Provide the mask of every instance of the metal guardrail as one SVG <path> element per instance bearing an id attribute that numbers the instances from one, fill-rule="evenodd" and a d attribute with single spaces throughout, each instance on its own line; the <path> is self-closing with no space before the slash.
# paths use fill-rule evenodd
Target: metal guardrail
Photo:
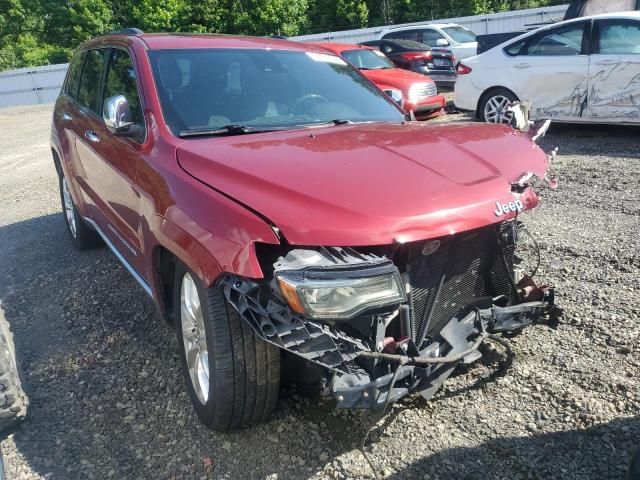
<path id="1" fill-rule="evenodd" d="M 0 108 L 11 106 L 37 104 L 49 103 L 54 102 L 58 95 L 66 74 L 68 64 L 60 64 L 37 67 L 32 67 L 8 71 L 0 72 Z"/>
<path id="2" fill-rule="evenodd" d="M 556 6 L 519 10 L 492 14 L 442 19 L 427 20 L 420 22 L 373 27 L 361 29 L 330 32 L 292 37 L 291 40 L 304 41 L 322 41 L 354 43 L 377 39 L 378 35 L 385 29 L 412 25 L 422 25 L 430 23 L 453 23 L 461 25 L 473 31 L 477 34 L 483 34 L 504 33 L 523 29 L 524 25 L 542 22 L 554 18 L 562 19 L 569 5 Z"/>
<path id="3" fill-rule="evenodd" d="M 501 33 L 522 29 L 525 25 L 543 21 L 553 18 L 562 18 L 569 5 L 560 6 L 538 8 L 484 15 L 452 18 L 398 25 L 392 25 L 353 30 L 306 35 L 291 37 L 292 40 L 305 41 L 330 41 L 352 43 L 356 43 L 377 38 L 380 33 L 387 28 L 408 25 L 417 25 L 431 23 L 456 23 L 464 26 L 478 34 Z M 54 102 L 58 95 L 66 74 L 68 64 L 59 64 L 0 72 L 0 108 L 11 106 L 47 103 Z"/>

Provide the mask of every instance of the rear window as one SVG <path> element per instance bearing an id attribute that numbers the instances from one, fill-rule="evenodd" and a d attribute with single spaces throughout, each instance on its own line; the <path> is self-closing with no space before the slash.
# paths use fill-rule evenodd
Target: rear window
<path id="1" fill-rule="evenodd" d="M 410 40 L 418 42 L 421 38 L 421 34 L 419 30 L 407 30 L 403 31 L 392 32 L 384 35 L 383 39 L 399 39 Z"/>
<path id="2" fill-rule="evenodd" d="M 393 68 L 394 66 L 386 57 L 372 50 L 366 49 L 359 49 L 355 50 L 343 51 L 342 56 L 350 63 L 359 69 L 368 70 L 376 70 Z"/>
<path id="3" fill-rule="evenodd" d="M 398 46 L 401 49 L 407 51 L 430 51 L 431 49 L 430 47 L 422 43 L 414 41 L 408 40 L 394 40 L 394 44 Z"/>

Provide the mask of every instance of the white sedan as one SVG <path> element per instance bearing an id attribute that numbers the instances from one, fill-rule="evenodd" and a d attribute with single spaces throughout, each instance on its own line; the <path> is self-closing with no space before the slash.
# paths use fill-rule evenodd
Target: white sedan
<path id="1" fill-rule="evenodd" d="M 455 103 L 458 109 L 475 111 L 480 120 L 492 123 L 511 123 L 513 114 L 508 108 L 512 101 L 530 102 L 532 120 L 548 119 L 563 122 L 619 123 L 640 124 L 640 12 L 625 13 L 591 16 L 559 23 L 533 31 L 511 40 L 480 55 L 464 60 L 458 67 L 458 78 L 455 88 Z"/>

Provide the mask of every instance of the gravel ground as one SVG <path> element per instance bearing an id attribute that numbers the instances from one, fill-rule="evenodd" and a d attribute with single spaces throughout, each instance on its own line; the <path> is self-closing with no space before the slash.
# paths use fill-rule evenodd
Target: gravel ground
<path id="1" fill-rule="evenodd" d="M 85 253 L 73 250 L 64 230 L 55 174 L 48 145 L 51 106 L 0 109 L 0 294 L 22 358 L 31 399 L 30 415 L 23 425 L 2 443 L 9 479 L 240 478 L 369 478 L 373 475 L 357 447 L 367 426 L 373 426 L 378 416 L 370 413 L 338 412 L 311 392 L 284 389 L 275 415 L 268 424 L 230 434 L 212 433 L 199 424 L 184 390 L 173 332 L 163 324 L 147 297 L 106 248 Z M 554 126 L 544 143 L 545 148 L 561 147 L 553 169 L 562 181 L 559 191 L 543 191 L 543 205 L 525 219 L 543 251 L 540 278 L 555 285 L 566 316 L 556 330 L 538 325 L 511 339 L 514 356 L 487 345 L 484 360 L 460 371 L 430 403 L 414 396 L 397 403 L 373 429 L 367 451 L 379 474 L 388 478 L 461 479 L 620 479 L 635 447 L 640 447 L 639 336 L 640 220 L 636 183 L 640 175 L 638 128 Z M 451 122 L 464 117 L 451 114 Z"/>

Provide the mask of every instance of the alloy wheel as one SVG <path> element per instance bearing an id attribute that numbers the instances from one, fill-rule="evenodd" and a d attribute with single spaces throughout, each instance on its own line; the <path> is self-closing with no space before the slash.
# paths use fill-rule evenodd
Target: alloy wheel
<path id="1" fill-rule="evenodd" d="M 62 181 L 63 203 L 64 211 L 69 228 L 71 233 L 74 238 L 76 238 L 77 234 L 75 215 L 75 209 L 66 178 L 63 177 Z"/>
<path id="2" fill-rule="evenodd" d="M 185 273 L 182 281 L 181 292 L 181 323 L 184 352 L 188 369 L 192 384 L 198 398 L 203 405 L 207 403 L 209 392 L 209 366 L 208 351 L 204 321 L 199 295 L 195 282 L 189 273 Z"/>
<path id="3" fill-rule="evenodd" d="M 484 109 L 484 116 L 487 123 L 506 124 L 512 124 L 514 113 L 508 110 L 512 102 L 510 99 L 502 95 L 497 95 L 490 98 L 486 103 Z"/>

